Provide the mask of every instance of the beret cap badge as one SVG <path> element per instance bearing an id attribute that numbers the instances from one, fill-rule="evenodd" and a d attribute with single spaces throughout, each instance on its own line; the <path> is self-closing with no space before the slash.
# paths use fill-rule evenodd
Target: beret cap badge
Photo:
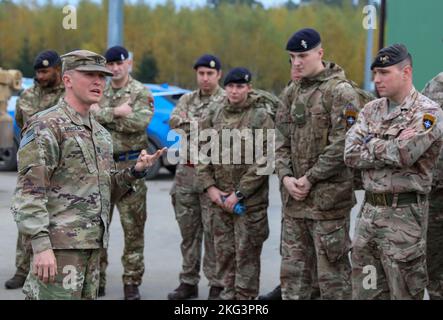
<path id="1" fill-rule="evenodd" d="M 388 63 L 390 61 L 390 57 L 387 55 L 383 56 L 380 57 L 380 62 L 384 64 Z"/>

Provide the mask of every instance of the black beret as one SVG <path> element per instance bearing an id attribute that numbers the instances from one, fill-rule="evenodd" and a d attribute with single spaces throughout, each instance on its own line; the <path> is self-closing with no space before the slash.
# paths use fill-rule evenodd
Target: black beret
<path id="1" fill-rule="evenodd" d="M 34 62 L 34 70 L 56 66 L 61 64 L 61 60 L 57 52 L 51 50 L 47 50 L 42 52 L 38 54 Z"/>
<path id="2" fill-rule="evenodd" d="M 212 55 L 208 54 L 205 54 L 198 58 L 194 65 L 194 67 L 195 71 L 198 67 L 205 67 L 213 69 L 216 69 L 218 72 L 221 68 L 221 65 L 220 60 L 216 57 Z"/>
<path id="3" fill-rule="evenodd" d="M 309 28 L 305 28 L 298 31 L 291 36 L 287 43 L 286 50 L 293 52 L 303 52 L 308 51 L 316 47 L 320 44 L 321 40 L 320 34 L 316 30 Z"/>
<path id="4" fill-rule="evenodd" d="M 118 61 L 123 61 L 129 58 L 129 55 L 128 50 L 121 46 L 115 46 L 108 49 L 105 54 L 106 62 L 108 63 Z"/>
<path id="5" fill-rule="evenodd" d="M 371 71 L 375 68 L 382 68 L 392 66 L 398 64 L 406 59 L 411 57 L 406 47 L 402 44 L 395 44 L 388 47 L 381 49 L 377 54 L 371 66 Z"/>
<path id="6" fill-rule="evenodd" d="M 241 67 L 237 67 L 230 70 L 226 77 L 224 81 L 224 86 L 228 85 L 230 83 L 240 83 L 238 84 L 246 83 L 250 83 L 252 79 L 252 76 L 249 70 L 245 68 Z"/>

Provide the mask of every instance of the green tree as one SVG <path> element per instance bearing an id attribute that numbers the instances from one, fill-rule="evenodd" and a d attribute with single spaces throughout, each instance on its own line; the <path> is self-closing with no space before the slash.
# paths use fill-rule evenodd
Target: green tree
<path id="1" fill-rule="evenodd" d="M 300 6 L 292 0 L 288 0 L 284 5 L 285 8 L 289 10 L 294 10 L 298 8 Z"/>
<path id="2" fill-rule="evenodd" d="M 155 83 L 158 72 L 158 69 L 155 57 L 150 53 L 144 53 L 141 60 L 136 69 L 136 73 L 135 71 L 134 76 L 138 81 L 140 81 L 144 83 Z"/>
<path id="3" fill-rule="evenodd" d="M 23 44 L 23 45 L 18 55 L 18 58 L 15 64 L 14 68 L 20 70 L 22 73 L 24 77 L 33 77 L 34 75 L 33 63 L 34 61 L 34 56 L 31 51 L 29 40 L 28 38 L 25 38 Z"/>

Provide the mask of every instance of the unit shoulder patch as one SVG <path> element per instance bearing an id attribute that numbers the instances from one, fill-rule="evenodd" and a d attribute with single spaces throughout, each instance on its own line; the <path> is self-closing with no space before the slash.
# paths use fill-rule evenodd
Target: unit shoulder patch
<path id="1" fill-rule="evenodd" d="M 422 122 L 425 130 L 430 130 L 434 125 L 436 121 L 436 117 L 434 115 L 427 113 L 425 114 L 424 114 Z"/>

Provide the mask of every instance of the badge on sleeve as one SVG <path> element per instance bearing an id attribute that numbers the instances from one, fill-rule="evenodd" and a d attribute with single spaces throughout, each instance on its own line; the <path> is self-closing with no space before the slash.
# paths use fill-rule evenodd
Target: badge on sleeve
<path id="1" fill-rule="evenodd" d="M 436 117 L 434 115 L 427 113 L 423 115 L 423 126 L 425 130 L 429 130 L 430 129 L 434 126 L 436 119 Z"/>
<path id="2" fill-rule="evenodd" d="M 35 139 L 35 134 L 34 129 L 30 129 L 30 130 L 26 132 L 25 136 L 21 139 L 19 149 L 23 148 L 24 147 L 29 143 Z"/>
<path id="3" fill-rule="evenodd" d="M 358 115 L 358 113 L 354 106 L 352 104 L 348 104 L 345 109 L 345 117 L 347 124 L 348 127 L 351 127 L 356 122 Z"/>

